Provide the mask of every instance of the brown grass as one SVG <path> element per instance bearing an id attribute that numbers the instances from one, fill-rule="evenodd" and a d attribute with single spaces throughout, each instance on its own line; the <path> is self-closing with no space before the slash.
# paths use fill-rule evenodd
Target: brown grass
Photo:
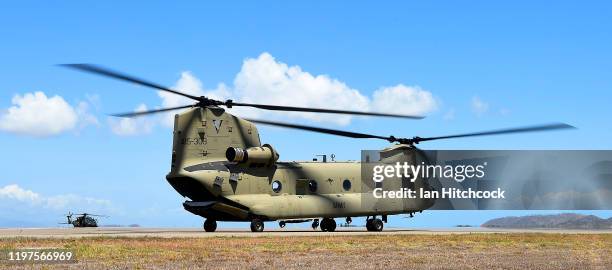
<path id="1" fill-rule="evenodd" d="M 222 268 L 226 269 L 245 268 L 255 269 L 280 268 L 316 268 L 320 269 L 333 268 L 400 269 L 412 268 L 423 269 L 523 269 L 527 268 L 546 269 L 612 269 L 612 234 L 541 234 L 537 233 L 515 234 L 488 234 L 474 233 L 450 235 L 378 235 L 356 236 L 327 236 L 309 237 L 305 236 L 240 238 L 234 237 L 189 238 L 115 238 L 53 239 L 30 239 L 24 238 L 0 240 L 0 249 L 32 247 L 57 247 L 73 249 L 78 257 L 78 263 L 66 265 L 33 265 L 39 268 L 107 269 L 146 268 Z M 0 268 L 31 268 L 31 264 L 22 266 L 0 262 Z"/>

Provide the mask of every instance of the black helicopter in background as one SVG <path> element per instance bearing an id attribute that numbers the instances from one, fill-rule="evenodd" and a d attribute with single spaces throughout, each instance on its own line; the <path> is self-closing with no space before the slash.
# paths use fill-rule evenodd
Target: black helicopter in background
<path id="1" fill-rule="evenodd" d="M 74 226 L 75 227 L 98 227 L 98 221 L 95 217 L 108 217 L 108 216 L 92 214 L 87 213 L 75 214 L 69 212 L 66 216 L 68 222 L 59 224 L 70 224 Z M 74 218 L 72 217 L 77 216 Z"/>

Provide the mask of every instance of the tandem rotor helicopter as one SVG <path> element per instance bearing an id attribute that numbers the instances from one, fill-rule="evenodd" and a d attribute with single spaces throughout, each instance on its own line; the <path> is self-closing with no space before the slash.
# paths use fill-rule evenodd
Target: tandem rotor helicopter
<path id="1" fill-rule="evenodd" d="M 382 113 L 245 103 L 229 100 L 223 101 L 192 95 L 168 88 L 128 75 L 90 64 L 69 64 L 63 66 L 136 84 L 182 96 L 194 100 L 195 104 L 147 111 L 114 114 L 118 117 L 134 117 L 182 109 L 174 118 L 173 141 L 170 170 L 166 177 L 169 184 L 180 194 L 188 199 L 182 204 L 186 210 L 205 219 L 203 227 L 206 232 L 216 231 L 218 221 L 250 222 L 251 231 L 260 232 L 264 230 L 264 221 L 278 221 L 281 228 L 287 223 L 312 222 L 313 229 L 320 227 L 322 231 L 333 232 L 337 226 L 334 218 L 345 218 L 348 224 L 355 217 L 366 217 L 366 227 L 368 231 L 382 231 L 388 215 L 411 214 L 430 208 L 434 203 L 434 199 L 402 199 L 399 204 L 395 201 L 381 201 L 369 208 L 362 202 L 367 195 L 363 189 L 366 178 L 362 179 L 361 162 L 311 162 L 279 161 L 279 153 L 269 144 L 261 144 L 256 124 L 262 124 L 360 139 L 381 139 L 393 144 L 380 151 L 380 162 L 392 162 L 417 159 L 419 151 L 414 145 L 427 141 L 467 137 L 564 129 L 573 127 L 566 124 L 551 124 L 454 135 L 434 137 L 419 137 L 405 138 L 375 135 L 309 126 L 261 120 L 249 120 L 232 115 L 222 108 L 251 107 L 266 110 L 338 114 L 419 119 L 424 117 Z M 413 188 L 432 188 L 426 179 L 416 179 Z"/>

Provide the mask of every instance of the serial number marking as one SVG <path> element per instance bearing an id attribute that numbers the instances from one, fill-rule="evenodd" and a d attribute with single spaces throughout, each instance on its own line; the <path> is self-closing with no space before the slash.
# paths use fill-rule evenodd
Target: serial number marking
<path id="1" fill-rule="evenodd" d="M 7 261 L 11 263 L 71 263 L 75 262 L 75 255 L 73 251 L 68 249 L 48 248 L 24 248 L 22 249 L 14 249 L 2 250 L 1 255 L 1 261 Z"/>
<path id="2" fill-rule="evenodd" d="M 340 209 L 341 209 L 345 208 L 346 204 L 345 206 L 345 202 L 333 202 L 333 208 Z"/>
<path id="3" fill-rule="evenodd" d="M 183 139 L 182 138 L 181 143 L 184 145 L 206 145 L 207 143 L 207 142 L 206 138 L 193 138 L 187 137 Z"/>

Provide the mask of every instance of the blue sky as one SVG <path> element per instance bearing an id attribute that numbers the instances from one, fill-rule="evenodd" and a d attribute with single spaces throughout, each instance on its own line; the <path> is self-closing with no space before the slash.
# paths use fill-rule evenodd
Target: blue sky
<path id="1" fill-rule="evenodd" d="M 221 4 L 206 4 L 198 2 L 166 3 L 85 3 L 77 2 L 4 4 L 0 12 L 0 75 L 0 110 L 5 116 L 15 96 L 42 91 L 47 101 L 57 94 L 73 111 L 74 119 L 67 118 L 64 126 L 45 125 L 17 128 L 1 124 L 2 173 L 0 187 L 18 185 L 21 197 L 3 197 L 0 225 L 52 226 L 67 209 L 103 212 L 112 216 L 106 223 L 123 224 L 137 223 L 149 226 L 200 226 L 202 220 L 181 209 L 182 198 L 163 179 L 169 168 L 171 132 L 160 119 L 150 118 L 128 123 L 119 133 L 119 120 L 107 118 L 108 113 L 130 111 L 144 103 L 150 109 L 177 101 L 163 99 L 154 91 L 57 67 L 61 63 L 95 63 L 121 70 L 168 86 L 183 85 L 194 87 L 200 82 L 205 93 L 220 93 L 226 88 L 234 99 L 248 98 L 258 91 L 271 100 L 285 100 L 271 94 L 281 92 L 290 97 L 299 89 L 310 95 L 304 101 L 313 106 L 329 102 L 329 107 L 367 106 L 376 110 L 376 93 L 391 88 L 431 95 L 415 101 L 414 108 L 401 108 L 426 113 L 427 119 L 418 121 L 370 118 L 355 118 L 339 123 L 331 118 L 314 119 L 300 116 L 258 115 L 303 123 L 385 135 L 424 136 L 553 122 L 566 122 L 580 128 L 575 131 L 432 142 L 421 146 L 427 149 L 611 149 L 612 81 L 612 6 L 607 1 L 583 3 L 572 1 L 515 1 L 504 3 L 485 1 L 423 3 L 414 1 L 405 3 L 390 2 L 362 3 L 335 1 L 293 3 L 244 1 Z M 386 146 L 385 141 L 353 140 L 323 135 L 261 127 L 262 142 L 274 144 L 284 160 L 307 160 L 320 153 L 336 154 L 337 159 L 358 159 L 360 149 L 379 149 Z M 261 88 L 261 82 L 244 75 L 270 66 L 274 68 L 299 67 L 298 75 L 318 77 L 330 91 L 357 93 L 368 101 L 324 99 L 315 97 L 308 80 L 290 77 L 285 87 L 273 92 Z M 452 226 L 456 223 L 477 224 L 491 217 L 518 213 L 497 211 L 463 212 L 431 212 L 409 221 L 398 217 L 391 220 L 393 226 Z M 50 135 L 39 135 L 49 128 L 60 130 Z M 611 211 L 593 212 L 606 218 L 612 215 Z M 133 126 L 148 132 L 129 132 Z"/>

